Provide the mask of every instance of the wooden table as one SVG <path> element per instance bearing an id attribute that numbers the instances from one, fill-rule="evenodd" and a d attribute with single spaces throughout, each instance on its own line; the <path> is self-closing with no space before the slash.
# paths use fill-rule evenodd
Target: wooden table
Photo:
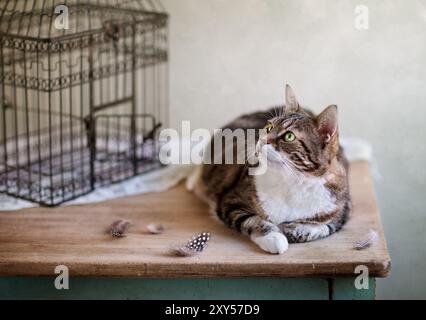
<path id="1" fill-rule="evenodd" d="M 367 162 L 356 162 L 351 164 L 350 179 L 354 208 L 350 221 L 342 231 L 328 238 L 310 243 L 290 245 L 289 251 L 282 255 L 272 255 L 262 252 L 248 239 L 228 229 L 210 213 L 205 205 L 181 185 L 167 192 L 142 195 L 95 204 L 54 208 L 37 208 L 0 213 L 0 298 L 138 298 L 147 299 L 166 298 L 177 299 L 210 298 L 226 299 L 237 298 L 266 299 L 305 298 L 309 299 L 374 298 L 375 277 L 387 277 L 390 269 L 390 262 Z M 185 258 L 172 257 L 168 249 L 173 245 L 186 242 L 190 237 L 202 231 L 209 231 L 213 237 L 206 251 L 195 257 Z M 113 239 L 104 231 L 115 219 L 129 219 L 133 222 L 126 238 Z M 353 249 L 354 243 L 367 233 L 371 227 L 379 232 L 379 240 L 374 247 L 359 252 Z M 55 268 L 58 264 L 67 266 L 70 274 L 69 290 L 58 290 L 54 288 Z M 359 265 L 367 266 L 369 274 L 369 288 L 357 290 L 354 285 L 355 269 Z M 159 235 L 151 235 L 144 232 L 145 226 L 151 222 L 164 224 L 165 232 Z"/>

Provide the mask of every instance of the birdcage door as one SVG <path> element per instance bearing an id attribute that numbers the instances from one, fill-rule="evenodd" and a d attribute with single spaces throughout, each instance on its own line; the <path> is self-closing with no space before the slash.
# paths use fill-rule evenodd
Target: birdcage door
<path id="1" fill-rule="evenodd" d="M 109 113 L 105 113 L 95 116 L 95 130 L 92 153 L 94 178 L 94 182 L 95 186 L 100 186 L 111 183 L 118 182 L 141 173 L 143 173 L 159 166 L 157 150 L 157 144 L 154 137 L 157 126 L 153 115 L 135 114 L 123 112 L 117 114 Z"/>

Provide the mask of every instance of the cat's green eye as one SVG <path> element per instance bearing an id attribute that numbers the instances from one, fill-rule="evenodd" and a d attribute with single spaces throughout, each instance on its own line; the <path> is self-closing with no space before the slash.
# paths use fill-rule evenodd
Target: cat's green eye
<path id="1" fill-rule="evenodd" d="M 270 123 L 268 123 L 265 127 L 265 128 L 267 131 L 267 133 L 270 133 L 273 127 L 274 126 Z"/>
<path id="2" fill-rule="evenodd" d="M 284 136 L 284 141 L 287 142 L 293 142 L 296 138 L 295 134 L 293 132 L 289 131 L 285 133 Z"/>

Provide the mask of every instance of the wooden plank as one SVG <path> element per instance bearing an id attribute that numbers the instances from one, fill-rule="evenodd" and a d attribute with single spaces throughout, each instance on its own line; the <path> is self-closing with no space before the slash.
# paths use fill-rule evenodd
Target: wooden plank
<path id="1" fill-rule="evenodd" d="M 368 267 L 370 277 L 384 277 L 389 273 L 390 261 L 374 195 L 373 185 L 366 162 L 351 163 L 350 178 L 354 209 L 351 219 L 342 231 L 328 238 L 310 243 L 290 245 L 290 249 L 283 255 L 271 255 L 263 252 L 247 238 L 227 228 L 215 217 L 209 213 L 206 205 L 184 189 L 182 185 L 163 193 L 156 193 L 125 198 L 96 204 L 54 208 L 36 208 L 13 212 L 0 212 L 0 276 L 53 276 L 55 266 L 62 264 L 68 266 L 71 276 L 106 276 L 163 278 L 202 277 L 255 277 L 259 276 L 298 277 L 319 277 L 353 276 L 355 267 L 362 264 Z M 200 255 L 189 258 L 179 258 L 168 255 L 170 246 L 184 242 L 193 235 L 204 230 L 212 233 L 210 246 Z M 113 239 L 104 231 L 109 224 L 119 218 L 131 220 L 133 224 L 129 231 L 128 236 L 122 239 Z M 377 245 L 364 251 L 355 251 L 352 245 L 371 228 L 376 229 L 380 236 Z M 166 229 L 162 235 L 148 235 L 143 232 L 145 226 L 151 222 L 162 223 Z"/>
<path id="2" fill-rule="evenodd" d="M 48 277 L 26 278 L 21 277 L 17 278 L 0 278 L 0 300 L 30 299 L 136 299 L 151 300 L 160 299 L 183 300 L 202 300 L 206 299 L 221 300 L 253 299 L 260 300 L 266 299 L 271 300 L 328 300 L 328 282 L 323 279 L 250 278 L 214 279 L 151 279 L 107 278 L 70 278 L 68 290 L 57 290 L 54 286 L 54 277 Z"/>

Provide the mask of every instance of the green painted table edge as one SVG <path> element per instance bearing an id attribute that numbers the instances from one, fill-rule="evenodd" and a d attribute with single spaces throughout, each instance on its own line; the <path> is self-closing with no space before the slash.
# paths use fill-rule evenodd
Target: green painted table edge
<path id="1" fill-rule="evenodd" d="M 369 278 L 368 289 L 355 289 L 354 278 L 336 278 L 332 279 L 312 278 L 253 278 L 163 279 L 121 278 L 69 278 L 69 290 L 57 290 L 54 285 L 54 277 L 0 277 L 0 300 L 32 299 L 61 300 L 81 299 L 85 300 L 100 299 L 110 299 L 119 300 L 123 299 L 158 300 L 230 300 L 235 299 L 262 300 L 375 300 L 376 278 Z"/>

